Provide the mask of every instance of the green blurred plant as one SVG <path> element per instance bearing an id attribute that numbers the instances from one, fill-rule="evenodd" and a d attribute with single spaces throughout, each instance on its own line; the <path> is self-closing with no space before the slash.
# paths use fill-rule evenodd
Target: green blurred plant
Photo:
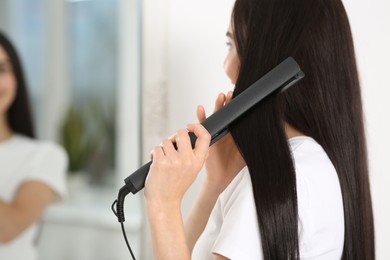
<path id="1" fill-rule="evenodd" d="M 88 173 L 92 182 L 99 184 L 104 183 L 108 176 L 108 174 L 113 172 L 115 159 L 116 129 L 116 123 L 115 108 L 109 108 L 103 109 L 102 104 L 97 98 L 89 97 L 88 100 L 82 100 L 85 102 L 80 102 L 83 106 L 74 106 L 70 107 L 65 117 L 60 134 L 62 143 L 69 156 L 69 172 L 73 173 L 82 171 Z"/>
<path id="2" fill-rule="evenodd" d="M 97 99 L 91 98 L 88 103 L 86 110 L 88 113 L 88 118 L 91 119 L 89 132 L 91 136 L 94 136 L 95 149 L 91 155 L 91 157 L 87 167 L 90 175 L 90 181 L 95 184 L 100 184 L 105 183 L 108 179 L 112 179 L 111 173 L 113 173 L 114 168 L 116 140 L 116 116 L 115 109 L 104 104 Z"/>
<path id="3" fill-rule="evenodd" d="M 81 112 L 81 110 L 73 106 L 69 108 L 69 109 L 66 115 L 62 126 L 60 135 L 61 137 L 61 141 L 65 149 L 68 154 L 69 160 L 69 169 L 70 173 L 78 172 L 84 168 L 89 158 L 90 154 L 94 149 L 93 144 L 88 140 L 87 131 L 87 125 L 85 120 Z"/>

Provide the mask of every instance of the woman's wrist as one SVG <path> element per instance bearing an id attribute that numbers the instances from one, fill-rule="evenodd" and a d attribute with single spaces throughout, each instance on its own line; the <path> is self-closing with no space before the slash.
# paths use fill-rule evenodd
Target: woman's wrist
<path id="1" fill-rule="evenodd" d="M 190 252 L 186 240 L 182 216 L 180 206 L 176 203 L 161 203 L 154 200 L 146 200 L 145 203 L 149 225 L 151 230 L 154 255 L 156 259 L 168 260 L 169 259 L 190 259 Z"/>
<path id="2" fill-rule="evenodd" d="M 167 215 L 173 212 L 180 211 L 181 205 L 182 204 L 178 201 L 166 201 L 153 199 L 149 198 L 145 198 L 145 208 L 149 215 Z"/>

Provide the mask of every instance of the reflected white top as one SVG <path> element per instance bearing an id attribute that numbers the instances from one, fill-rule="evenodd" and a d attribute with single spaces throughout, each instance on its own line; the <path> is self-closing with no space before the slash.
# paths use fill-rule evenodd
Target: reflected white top
<path id="1" fill-rule="evenodd" d="M 319 260 L 340 259 L 342 254 L 344 239 L 344 217 L 342 197 L 338 177 L 333 165 L 322 147 L 312 138 L 303 136 L 289 139 L 296 171 L 299 223 L 298 222 L 299 233 L 300 259 L 314 259 Z M 213 259 L 213 252 L 222 255 L 230 259 L 239 260 L 244 259 L 248 260 L 263 259 L 257 218 L 250 175 L 246 166 L 218 198 L 205 229 L 194 248 L 192 259 L 197 260 Z"/>
<path id="2" fill-rule="evenodd" d="M 65 196 L 66 192 L 66 181 L 65 181 L 67 166 L 67 157 L 63 149 L 58 146 L 51 143 L 39 141 L 17 134 L 9 139 L 0 143 L 0 198 L 6 202 L 11 202 L 16 192 L 22 183 L 32 180 L 43 182 L 49 186 L 61 197 Z M 25 230 L 22 234 L 12 241 L 6 244 L 0 244 L 0 260 L 16 260 L 20 259 L 27 260 L 34 260 L 38 258 L 35 243 L 38 227 L 38 223 L 35 223 Z"/>

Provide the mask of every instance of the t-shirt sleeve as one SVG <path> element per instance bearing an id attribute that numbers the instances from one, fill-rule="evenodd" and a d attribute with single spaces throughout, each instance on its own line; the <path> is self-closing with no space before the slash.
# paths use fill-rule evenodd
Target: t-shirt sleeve
<path id="1" fill-rule="evenodd" d="M 64 198 L 67 194 L 66 183 L 66 174 L 68 162 L 68 159 L 66 154 L 62 147 L 51 143 L 41 143 L 36 149 L 35 153 L 32 157 L 30 166 L 29 173 L 25 181 L 31 181 L 29 180 L 39 181 L 46 184 L 56 192 L 60 199 Z"/>
<path id="2" fill-rule="evenodd" d="M 257 217 L 250 179 L 249 173 L 247 171 L 241 178 L 245 178 L 238 183 L 238 187 L 231 192 L 228 191 L 221 196 L 217 206 L 219 207 L 223 216 L 223 221 L 220 232 L 216 239 L 211 252 L 222 255 L 233 260 L 243 259 L 254 260 L 263 259 L 261 247 L 261 243 Z"/>

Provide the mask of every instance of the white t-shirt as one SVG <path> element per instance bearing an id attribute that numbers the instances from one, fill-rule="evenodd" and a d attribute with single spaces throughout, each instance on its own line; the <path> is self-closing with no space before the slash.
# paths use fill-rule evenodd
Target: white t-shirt
<path id="1" fill-rule="evenodd" d="M 66 193 L 66 188 L 65 175 L 67 167 L 67 157 L 62 148 L 51 143 L 39 141 L 17 134 L 9 139 L 0 143 L 0 198 L 6 202 L 11 202 L 21 184 L 31 180 L 43 182 L 54 190 L 61 199 Z M 33 260 L 37 259 L 37 251 L 34 244 L 38 229 L 38 223 L 34 223 L 15 239 L 6 244 L 0 244 L 0 260 Z"/>
<path id="2" fill-rule="evenodd" d="M 342 197 L 336 170 L 322 147 L 314 139 L 303 136 L 288 139 L 292 153 L 296 171 L 299 222 L 298 223 L 300 254 L 300 259 L 312 259 L 321 260 L 340 259 L 342 254 L 344 241 L 344 217 Z M 214 207 L 204 231 L 197 242 L 193 250 L 192 259 L 197 260 L 213 259 L 213 252 L 234 260 L 256 260 L 263 259 L 258 223 L 250 175 L 246 166 L 235 178 L 219 197 Z"/>

